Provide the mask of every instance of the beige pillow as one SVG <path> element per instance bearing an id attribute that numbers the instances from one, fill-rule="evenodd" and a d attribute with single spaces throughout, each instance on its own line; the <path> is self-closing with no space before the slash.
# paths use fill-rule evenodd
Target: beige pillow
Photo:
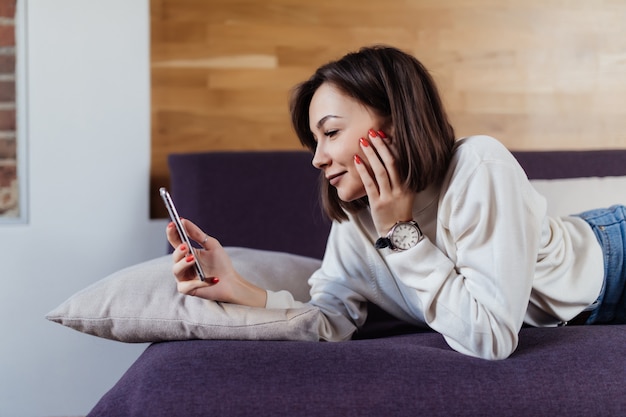
<path id="1" fill-rule="evenodd" d="M 47 319 L 78 331 L 113 340 L 136 343 L 172 340 L 201 339 L 301 340 L 318 340 L 317 329 L 318 310 L 311 306 L 294 309 L 276 309 L 254 308 L 224 303 L 219 303 L 183 295 L 177 292 L 175 280 L 171 271 L 171 257 L 167 255 L 120 270 L 80 291 L 46 315 Z M 287 289 L 300 301 L 309 301 L 308 277 L 322 264 L 320 260 L 284 253 L 242 248 L 227 248 L 235 267 L 242 275 L 261 287 L 273 290 Z"/>

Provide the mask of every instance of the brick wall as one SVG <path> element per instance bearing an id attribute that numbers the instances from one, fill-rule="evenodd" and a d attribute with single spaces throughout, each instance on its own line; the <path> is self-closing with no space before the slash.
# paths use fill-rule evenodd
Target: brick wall
<path id="1" fill-rule="evenodd" d="M 0 0 L 0 217 L 15 217 L 19 215 L 17 177 L 16 110 L 15 65 L 16 61 L 15 18 L 16 0 Z"/>

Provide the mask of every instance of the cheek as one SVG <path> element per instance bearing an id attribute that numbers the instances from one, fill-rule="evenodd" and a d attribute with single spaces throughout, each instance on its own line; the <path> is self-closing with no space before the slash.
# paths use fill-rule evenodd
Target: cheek
<path id="1" fill-rule="evenodd" d="M 355 154 L 362 155 L 360 142 L 360 138 L 364 135 L 359 136 L 359 135 L 352 132 L 346 137 L 341 146 L 342 146 L 344 155 L 348 156 L 353 158 Z"/>
<path id="2" fill-rule="evenodd" d="M 357 199 L 365 196 L 366 194 L 365 187 L 360 176 L 354 169 L 351 174 L 351 187 L 350 185 L 352 195 L 352 199 Z"/>

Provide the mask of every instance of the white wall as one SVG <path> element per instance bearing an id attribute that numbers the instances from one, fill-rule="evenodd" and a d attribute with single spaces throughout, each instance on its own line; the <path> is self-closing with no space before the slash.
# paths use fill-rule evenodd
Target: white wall
<path id="1" fill-rule="evenodd" d="M 29 222 L 22 225 L 0 225 L 0 417 L 85 415 L 144 349 L 147 345 L 129 345 L 88 336 L 45 320 L 43 316 L 75 292 L 121 268 L 165 253 L 164 234 L 165 222 L 148 220 L 148 189 L 150 144 L 149 73 L 149 5 L 147 0 L 27 0 L 18 2 L 18 25 L 26 19 L 27 74 L 18 73 L 19 97 L 24 97 L 28 120 L 27 139 Z"/>

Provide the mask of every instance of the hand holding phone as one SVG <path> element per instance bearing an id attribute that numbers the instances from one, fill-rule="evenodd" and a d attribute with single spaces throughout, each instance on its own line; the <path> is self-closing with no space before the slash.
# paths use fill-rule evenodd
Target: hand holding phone
<path id="1" fill-rule="evenodd" d="M 191 241 L 186 232 L 182 224 L 181 220 L 175 207 L 172 199 L 169 193 L 165 187 L 161 187 L 159 191 L 162 198 L 167 209 L 171 219 L 175 226 L 182 241 L 186 244 L 189 249 L 189 253 L 192 253 L 192 248 Z M 205 276 L 201 266 L 196 256 L 194 256 L 194 264 L 196 272 L 198 276 L 201 281 L 205 281 Z"/>

